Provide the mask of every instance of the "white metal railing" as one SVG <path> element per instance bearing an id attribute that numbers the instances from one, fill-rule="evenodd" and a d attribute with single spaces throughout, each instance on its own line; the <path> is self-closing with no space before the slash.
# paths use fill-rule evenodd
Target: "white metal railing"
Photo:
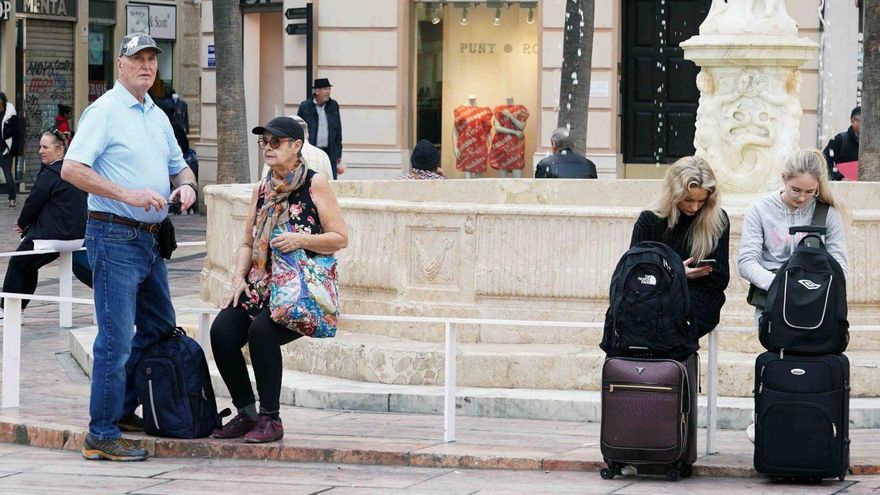
<path id="1" fill-rule="evenodd" d="M 444 388 L 444 443 L 455 442 L 456 357 L 458 352 L 455 325 L 484 325 L 571 328 L 602 328 L 604 324 L 592 322 L 541 321 L 521 320 L 498 320 L 494 319 L 394 316 L 367 315 L 340 315 L 339 320 L 346 321 L 408 322 L 416 323 L 441 324 L 445 325 Z M 2 397 L 0 408 L 15 407 L 19 406 L 20 364 L 21 300 L 25 299 L 74 304 L 94 305 L 93 299 L 85 299 L 0 292 L 0 298 L 4 298 L 6 310 L 3 337 Z M 718 336 L 720 332 L 757 332 L 753 327 L 718 327 L 708 334 L 706 442 L 705 451 L 707 455 L 716 453 L 718 378 Z M 206 353 L 210 353 L 210 340 L 209 331 L 212 319 L 220 310 L 214 308 L 176 308 L 177 312 L 199 314 L 196 338 Z M 850 332 L 880 332 L 880 326 L 851 326 Z"/>
<path id="2" fill-rule="evenodd" d="M 0 258 L 8 258 L 29 255 L 59 253 L 59 272 L 58 276 L 59 286 L 59 300 L 57 301 L 59 306 L 59 326 L 65 328 L 72 328 L 72 303 L 63 299 L 68 298 L 72 298 L 73 282 L 73 253 L 79 251 L 85 251 L 85 246 L 77 249 L 42 249 L 36 250 L 4 252 L 0 253 Z M 182 247 L 205 246 L 206 241 L 194 241 L 190 242 L 177 242 L 178 248 Z"/>

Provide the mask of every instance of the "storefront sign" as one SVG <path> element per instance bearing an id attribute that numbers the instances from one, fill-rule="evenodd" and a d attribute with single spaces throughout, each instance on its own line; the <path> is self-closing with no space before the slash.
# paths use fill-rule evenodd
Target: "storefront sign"
<path id="1" fill-rule="evenodd" d="M 159 39 L 172 40 L 176 39 L 176 6 L 171 6 L 149 5 L 149 34 L 154 38 Z"/>
<path id="2" fill-rule="evenodd" d="M 0 1 L 0 21 L 4 21 L 8 20 L 11 8 L 11 4 L 9 0 Z"/>
<path id="3" fill-rule="evenodd" d="M 70 17 L 75 18 L 77 14 L 76 8 L 77 4 L 76 0 L 17 0 L 16 7 L 19 13 L 42 15 L 60 17 Z"/>
<path id="4" fill-rule="evenodd" d="M 147 5 L 143 4 L 129 4 L 127 7 L 127 34 L 138 33 L 145 33 L 156 39 L 171 40 L 176 40 L 176 6 L 159 5 L 151 4 Z"/>
<path id="5" fill-rule="evenodd" d="M 149 34 L 149 14 L 150 10 L 148 6 L 144 5 L 127 5 L 127 34 L 138 33 L 144 33 Z"/>

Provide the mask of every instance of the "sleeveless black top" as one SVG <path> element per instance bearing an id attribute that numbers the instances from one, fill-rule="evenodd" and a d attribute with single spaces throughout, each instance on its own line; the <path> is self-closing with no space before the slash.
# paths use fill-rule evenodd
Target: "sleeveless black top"
<path id="1" fill-rule="evenodd" d="M 313 201 L 310 193 L 312 178 L 316 175 L 315 171 L 308 169 L 306 175 L 306 179 L 301 187 L 291 193 L 288 198 L 289 208 L 289 229 L 293 232 L 309 234 L 319 234 L 323 233 L 319 215 L 317 208 Z M 257 212 L 264 205 L 267 185 L 266 180 L 260 183 L 260 189 L 256 206 Z M 311 257 L 317 254 L 307 250 L 306 253 Z"/>

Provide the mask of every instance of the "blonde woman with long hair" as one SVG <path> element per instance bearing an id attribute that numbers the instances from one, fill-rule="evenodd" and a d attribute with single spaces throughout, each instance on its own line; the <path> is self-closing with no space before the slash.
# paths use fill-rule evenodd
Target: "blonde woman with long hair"
<path id="1" fill-rule="evenodd" d="M 799 240 L 789 234 L 789 227 L 811 225 L 817 199 L 829 205 L 826 223 L 825 247 L 847 274 L 847 264 L 844 210 L 840 202 L 834 198 L 829 186 L 827 163 L 820 150 L 798 150 L 785 161 L 781 175 L 783 187 L 756 201 L 747 212 L 743 225 L 738 263 L 740 275 L 747 281 L 761 289 L 767 290 L 775 277 L 774 271 L 789 259 Z"/>
<path id="2" fill-rule="evenodd" d="M 649 209 L 642 212 L 634 226 L 631 241 L 631 247 L 643 241 L 656 241 L 668 245 L 683 259 L 697 332 L 700 337 L 710 332 L 719 322 L 721 308 L 726 300 L 724 292 L 729 282 L 729 221 L 727 215 L 718 205 L 718 192 L 714 173 L 708 163 L 700 157 L 690 156 L 679 159 L 666 171 L 662 195 Z"/>

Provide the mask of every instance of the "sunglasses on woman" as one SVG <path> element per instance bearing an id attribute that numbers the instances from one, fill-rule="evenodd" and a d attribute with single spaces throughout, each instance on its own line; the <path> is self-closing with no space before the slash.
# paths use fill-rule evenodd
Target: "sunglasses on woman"
<path id="1" fill-rule="evenodd" d="M 281 138 L 273 136 L 273 137 L 267 139 L 262 137 L 257 139 L 257 143 L 260 149 L 265 149 L 268 147 L 274 150 L 278 149 L 283 141 L 292 141 L 292 138 Z"/>

